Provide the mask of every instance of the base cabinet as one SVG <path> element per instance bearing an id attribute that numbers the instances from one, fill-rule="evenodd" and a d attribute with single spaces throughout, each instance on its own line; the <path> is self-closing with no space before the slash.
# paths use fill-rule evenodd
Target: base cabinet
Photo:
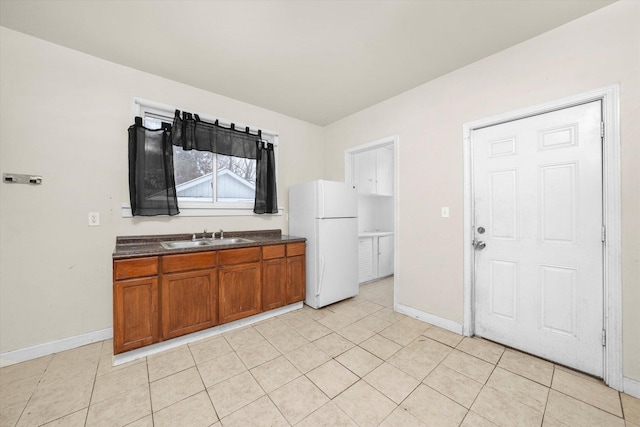
<path id="1" fill-rule="evenodd" d="M 158 291 L 158 278 L 147 278 L 118 281 L 114 284 L 113 294 L 114 310 L 114 348 L 117 353 L 131 350 L 151 344 L 159 340 Z"/>
<path id="2" fill-rule="evenodd" d="M 305 255 L 301 256 L 296 256 L 288 257 L 286 261 L 287 278 L 286 303 L 289 304 L 305 300 L 306 292 L 305 257 Z"/>
<path id="3" fill-rule="evenodd" d="M 285 258 L 273 259 L 263 261 L 262 309 L 266 311 L 287 305 L 287 262 Z"/>
<path id="4" fill-rule="evenodd" d="M 260 263 L 249 264 L 225 267 L 221 267 L 219 275 L 220 281 L 220 323 L 226 323 L 253 315 L 261 312 L 261 279 Z"/>
<path id="5" fill-rule="evenodd" d="M 254 247 L 125 259 L 113 261 L 113 299 L 114 355 L 162 341 L 254 315 L 269 310 L 304 300 L 306 288 L 305 257 L 305 242 Z"/>
<path id="6" fill-rule="evenodd" d="M 394 238 L 391 233 L 386 235 L 359 237 L 359 283 L 362 283 L 388 276 L 394 274 Z"/>
<path id="7" fill-rule="evenodd" d="M 218 325 L 218 294 L 217 269 L 163 275 L 161 284 L 162 304 L 162 339 L 169 339 Z"/>

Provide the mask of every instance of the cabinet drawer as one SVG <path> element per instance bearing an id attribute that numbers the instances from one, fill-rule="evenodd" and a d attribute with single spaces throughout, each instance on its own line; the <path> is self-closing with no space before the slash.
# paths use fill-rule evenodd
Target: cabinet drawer
<path id="1" fill-rule="evenodd" d="M 305 247 L 306 243 L 305 242 L 302 242 L 298 243 L 293 243 L 287 244 L 287 256 L 292 256 L 301 255 L 305 254 Z"/>
<path id="2" fill-rule="evenodd" d="M 214 268 L 216 267 L 216 259 L 217 251 L 209 251 L 200 253 L 168 255 L 162 257 L 162 271 L 165 273 L 169 273 Z"/>
<path id="3" fill-rule="evenodd" d="M 234 249 L 228 250 L 224 250 L 219 252 L 219 263 L 221 266 L 226 265 L 231 265 L 249 263 L 256 262 L 260 261 L 261 247 L 252 247 L 250 248 Z"/>
<path id="4" fill-rule="evenodd" d="M 121 280 L 140 277 L 154 276 L 158 274 L 158 257 L 148 257 L 142 258 L 120 260 L 114 260 L 114 280 Z"/>
<path id="5" fill-rule="evenodd" d="M 276 245 L 264 246 L 262 249 L 263 259 L 268 259 L 283 258 L 285 255 L 285 245 L 283 244 L 281 245 Z"/>

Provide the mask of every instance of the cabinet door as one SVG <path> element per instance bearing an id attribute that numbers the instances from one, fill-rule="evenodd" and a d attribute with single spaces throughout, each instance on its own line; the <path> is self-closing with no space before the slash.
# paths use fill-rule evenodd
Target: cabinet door
<path id="1" fill-rule="evenodd" d="M 359 240 L 359 250 L 358 254 L 359 258 L 358 279 L 359 283 L 361 283 L 372 280 L 374 277 L 374 268 L 373 237 L 361 237 Z"/>
<path id="2" fill-rule="evenodd" d="M 358 192 L 360 194 L 375 194 L 376 192 L 375 184 L 376 178 L 375 166 L 376 158 L 374 151 L 364 151 L 366 152 L 359 153 L 354 156 L 354 166 Z"/>
<path id="3" fill-rule="evenodd" d="M 299 256 L 294 256 L 286 258 L 287 270 L 287 284 L 286 301 L 289 304 L 305 300 L 306 292 L 306 281 L 305 258 L 304 254 Z"/>
<path id="4" fill-rule="evenodd" d="M 393 196 L 393 174 L 394 176 L 393 167 L 393 152 L 391 148 L 383 147 L 375 150 L 376 156 L 376 173 L 375 171 L 376 179 L 376 194 L 386 196 Z"/>
<path id="5" fill-rule="evenodd" d="M 218 323 L 218 297 L 217 270 L 202 270 L 193 272 L 171 274 L 167 274 L 162 277 L 161 287 L 162 303 L 162 331 L 163 339 L 172 338 L 214 326 Z"/>
<path id="6" fill-rule="evenodd" d="M 220 306 L 220 323 L 225 323 L 256 314 L 261 311 L 261 263 L 243 264 L 223 267 L 219 268 Z"/>
<path id="7" fill-rule="evenodd" d="M 385 236 L 380 236 L 378 239 L 378 277 L 388 276 L 394 273 L 394 248 L 393 235 L 389 235 Z"/>
<path id="8" fill-rule="evenodd" d="M 158 284 L 158 278 L 135 279 L 115 282 L 113 296 L 114 354 L 116 354 L 152 344 L 159 341 Z"/>
<path id="9" fill-rule="evenodd" d="M 269 310 L 283 306 L 287 303 L 287 264 L 285 258 L 280 258 L 263 261 L 262 272 L 262 307 L 264 311 Z"/>

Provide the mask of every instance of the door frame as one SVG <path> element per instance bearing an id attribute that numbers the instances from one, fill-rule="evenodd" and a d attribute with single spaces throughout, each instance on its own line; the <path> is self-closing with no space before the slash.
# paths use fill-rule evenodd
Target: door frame
<path id="1" fill-rule="evenodd" d="M 620 144 L 619 83 L 587 92 L 537 105 L 466 123 L 463 126 L 464 196 L 464 210 L 463 261 L 464 265 L 463 286 L 463 335 L 472 337 L 475 332 L 474 253 L 472 249 L 474 208 L 473 201 L 473 163 L 471 146 L 472 131 L 482 128 L 575 106 L 594 101 L 602 101 L 603 143 L 602 161 L 603 165 L 603 220 L 606 232 L 606 239 L 603 249 L 603 329 L 606 339 L 603 370 L 605 383 L 617 390 L 623 390 L 622 339 L 622 298 L 621 255 Z"/>
<path id="2" fill-rule="evenodd" d="M 385 146 L 393 145 L 393 182 L 393 200 L 394 222 L 394 237 L 393 241 L 394 247 L 394 258 L 393 263 L 394 267 L 393 280 L 393 303 L 394 311 L 397 311 L 398 291 L 400 282 L 399 259 L 399 231 L 400 233 L 399 223 L 399 135 L 393 135 L 345 150 L 345 182 L 349 183 L 353 181 L 355 171 L 353 170 L 354 156 L 359 153 L 379 148 Z"/>

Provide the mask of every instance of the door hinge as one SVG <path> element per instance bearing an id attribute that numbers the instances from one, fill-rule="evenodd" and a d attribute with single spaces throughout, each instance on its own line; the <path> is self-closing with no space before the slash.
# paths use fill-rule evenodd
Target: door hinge
<path id="1" fill-rule="evenodd" d="M 602 346 L 606 346 L 606 330 L 603 329 L 602 332 Z"/>
<path id="2" fill-rule="evenodd" d="M 602 226 L 601 231 L 601 240 L 602 242 L 606 242 L 606 226 Z"/>
<path id="3" fill-rule="evenodd" d="M 605 126 L 604 121 L 601 121 L 600 126 L 600 130 L 601 138 L 604 138 L 605 134 L 604 129 L 605 131 Z"/>

